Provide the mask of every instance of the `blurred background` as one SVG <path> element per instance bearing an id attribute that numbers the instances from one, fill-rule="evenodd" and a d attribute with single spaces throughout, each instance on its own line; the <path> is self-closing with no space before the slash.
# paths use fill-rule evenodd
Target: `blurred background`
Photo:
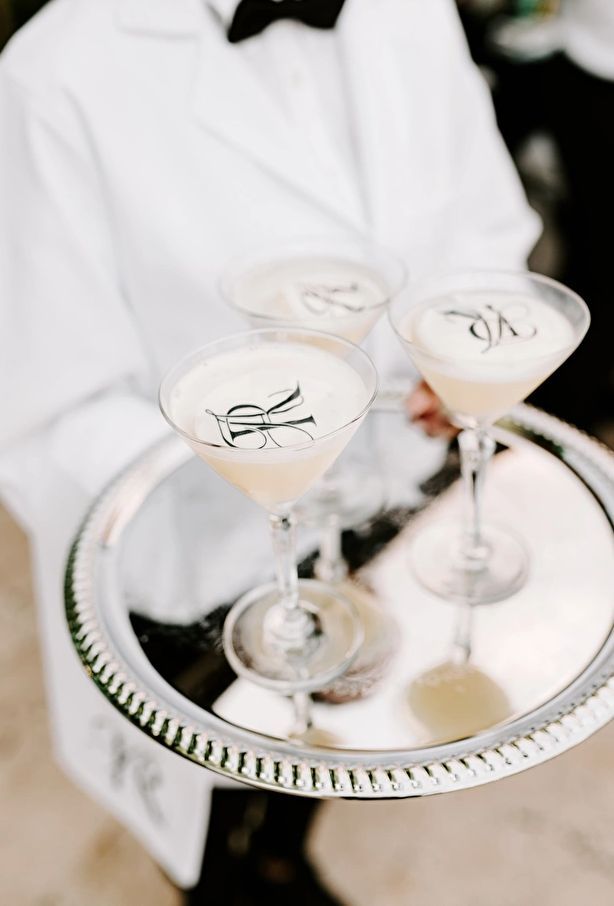
<path id="1" fill-rule="evenodd" d="M 309 842 L 314 859 L 325 862 L 324 852 L 334 844 L 338 851 L 329 882 L 345 904 L 386 906 L 499 906 L 541 903 L 573 906 L 583 901 L 598 906 L 614 903 L 614 836 L 610 831 L 614 806 L 614 729 L 606 729 L 580 748 L 526 775 L 458 795 L 410 803 L 361 804 L 336 802 L 321 809 Z M 596 361 L 611 361 L 612 318 L 609 309 L 609 255 L 612 244 L 614 83 L 569 63 L 562 53 L 558 0 L 458 0 L 472 53 L 492 89 L 500 128 L 519 170 L 531 203 L 544 219 L 544 232 L 531 260 L 532 269 L 558 278 L 597 304 L 592 346 L 584 346 L 556 381 L 548 382 L 535 402 L 584 427 L 614 448 L 611 374 L 602 382 L 591 380 Z M 0 728 L 0 783 L 3 819 L 0 834 L 0 883 L 2 903 L 63 906 L 143 902 L 157 906 L 180 903 L 180 895 L 130 835 L 67 781 L 49 758 L 42 676 L 26 541 L 6 512 L 0 510 L 0 662 L 2 713 Z M 0 0 L 0 48 L 43 4 L 38 0 Z M 365 822 L 365 853 L 344 852 L 344 829 Z M 379 855 L 368 849 L 376 838 L 387 869 L 372 874 L 360 867 Z M 579 387 L 599 386 L 589 400 Z"/>

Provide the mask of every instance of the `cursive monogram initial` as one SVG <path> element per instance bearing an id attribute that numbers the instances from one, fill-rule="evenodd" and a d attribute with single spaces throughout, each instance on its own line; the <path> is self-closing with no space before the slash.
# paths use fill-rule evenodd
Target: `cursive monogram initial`
<path id="1" fill-rule="evenodd" d="M 358 295 L 360 289 L 356 281 L 345 285 L 307 284 L 300 284 L 299 288 L 301 301 L 310 313 L 317 315 L 325 314 L 329 308 L 340 309 L 349 313 L 360 313 L 365 309 L 365 305 L 361 303 L 359 295 L 356 299 L 346 298 Z"/>
<path id="2" fill-rule="evenodd" d="M 279 448 L 300 442 L 299 434 L 306 440 L 313 440 L 313 436 L 302 426 L 309 424 L 317 425 L 315 419 L 312 415 L 294 419 L 284 419 L 283 416 L 305 404 L 298 380 L 295 389 L 276 391 L 268 397 L 279 397 L 282 393 L 287 395 L 267 408 L 252 403 L 239 403 L 229 408 L 226 413 L 218 414 L 207 408 L 206 413 L 215 418 L 222 438 L 227 446 L 243 449 L 260 449 L 273 446 Z"/>
<path id="3" fill-rule="evenodd" d="M 443 313 L 446 318 L 461 318 L 469 321 L 469 333 L 479 340 L 484 342 L 485 346 L 482 350 L 483 354 L 495 347 L 519 340 L 528 340 L 534 337 L 537 332 L 536 326 L 526 321 L 529 313 L 526 306 L 513 303 L 505 307 L 498 308 L 490 304 L 486 304 L 480 309 L 451 309 Z"/>

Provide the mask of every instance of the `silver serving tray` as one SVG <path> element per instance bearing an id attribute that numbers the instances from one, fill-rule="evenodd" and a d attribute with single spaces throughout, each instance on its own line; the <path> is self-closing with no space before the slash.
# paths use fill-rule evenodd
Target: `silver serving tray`
<path id="1" fill-rule="evenodd" d="M 455 664 L 454 642 L 462 615 L 455 605 L 439 600 L 415 584 L 407 560 L 411 536 L 431 519 L 457 519 L 460 503 L 456 462 L 440 441 L 427 441 L 405 421 L 398 398 L 382 400 L 368 422 L 375 474 L 380 476 L 385 506 L 345 538 L 356 569 L 346 590 L 355 596 L 369 625 L 368 642 L 352 678 L 333 689 L 328 701 L 314 704 L 315 734 L 302 743 L 288 738 L 293 718 L 288 701 L 234 677 L 222 658 L 219 637 L 225 606 L 255 582 L 270 578 L 271 564 L 265 521 L 260 511 L 198 462 L 178 438 L 168 438 L 139 459 L 99 497 L 76 538 L 66 570 L 66 610 L 73 641 L 92 680 L 125 717 L 160 744 L 202 766 L 251 785 L 308 796 L 371 798 L 410 797 L 468 788 L 525 770 L 578 744 L 610 720 L 614 712 L 614 455 L 578 431 L 535 409 L 521 405 L 496 432 L 501 447 L 491 466 L 486 497 L 487 514 L 525 536 L 533 562 L 527 586 L 512 599 L 473 610 L 471 659 L 467 668 Z M 307 530 L 300 539 L 306 566 L 317 539 Z M 354 449 L 364 452 L 366 440 L 358 435 Z"/>

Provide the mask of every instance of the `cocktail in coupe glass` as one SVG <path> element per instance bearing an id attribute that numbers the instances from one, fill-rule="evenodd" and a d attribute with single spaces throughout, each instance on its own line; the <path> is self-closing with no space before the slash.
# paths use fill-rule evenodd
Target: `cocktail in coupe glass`
<path id="1" fill-rule="evenodd" d="M 320 238 L 303 238 L 258 249 L 229 266 L 220 282 L 220 289 L 227 302 L 245 318 L 251 327 L 281 326 L 314 329 L 337 336 L 358 344 L 362 342 L 407 280 L 404 264 L 387 250 L 357 235 Z M 320 555 L 315 565 L 316 574 L 327 581 L 340 581 L 347 572 L 347 566 L 341 555 L 341 529 L 361 522 L 373 515 L 382 505 L 384 492 L 381 476 L 372 466 L 372 456 L 367 434 L 360 446 L 355 446 L 312 489 L 299 504 L 300 521 L 318 525 L 322 531 Z"/>
<path id="2" fill-rule="evenodd" d="M 332 334 L 358 344 L 365 338 L 393 298 L 405 283 L 406 273 L 403 263 L 386 250 L 360 237 L 345 236 L 300 239 L 257 250 L 230 265 L 220 281 L 220 289 L 227 302 L 249 321 L 251 327 L 283 326 L 312 329 Z"/>
<path id="3" fill-rule="evenodd" d="M 416 536 L 412 549 L 413 571 L 424 586 L 440 596 L 462 602 L 487 603 L 502 600 L 519 590 L 528 575 L 528 556 L 521 539 L 503 529 L 482 523 L 482 494 L 485 468 L 496 447 L 489 431 L 494 421 L 531 393 L 570 356 L 585 335 L 591 319 L 584 301 L 563 285 L 539 274 L 484 271 L 444 275 L 409 286 L 390 308 L 391 323 L 423 377 L 444 403 L 454 424 L 462 428 L 459 438 L 462 474 L 466 490 L 467 514 L 464 532 L 450 525 L 436 525 Z"/>
<path id="4" fill-rule="evenodd" d="M 338 457 L 372 405 L 377 389 L 376 370 L 367 355 L 352 343 L 316 332 L 281 328 L 249 331 L 216 341 L 187 356 L 166 375 L 160 389 L 160 408 L 168 421 L 198 455 L 220 475 L 269 512 L 278 582 L 249 591 L 231 608 L 224 625 L 224 648 L 234 671 L 259 684 L 285 694 L 299 694 L 322 687 L 348 668 L 364 636 L 353 604 L 320 581 L 298 581 L 295 555 L 293 505 Z"/>

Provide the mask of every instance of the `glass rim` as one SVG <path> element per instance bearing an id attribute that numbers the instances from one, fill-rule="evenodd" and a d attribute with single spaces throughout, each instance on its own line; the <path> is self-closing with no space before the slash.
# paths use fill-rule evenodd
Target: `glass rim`
<path id="1" fill-rule="evenodd" d="M 271 251 L 270 263 L 275 264 L 285 261 L 292 249 L 296 249 L 299 258 L 301 244 L 324 244 L 325 238 L 321 236 L 307 235 L 276 245 L 260 245 L 251 251 L 230 260 L 216 282 L 218 291 L 225 302 L 231 309 L 241 314 L 259 318 L 268 323 L 295 324 L 299 325 L 310 318 L 309 314 L 303 319 L 284 318 L 254 310 L 250 307 L 242 306 L 235 301 L 230 285 L 236 272 L 244 265 L 247 272 L 247 262 L 251 261 L 254 268 L 266 262 L 258 258 Z M 372 311 L 378 311 L 386 308 L 408 283 L 409 270 L 402 258 L 384 246 L 359 235 L 355 237 L 329 237 L 331 242 L 338 242 L 340 246 L 358 246 L 362 244 L 388 260 L 398 272 L 387 291 L 384 299 L 358 313 L 345 315 L 335 319 L 342 322 Z M 332 252 L 324 250 L 321 256 L 330 260 L 342 256 L 342 252 L 337 256 Z M 274 249 L 279 249 L 279 255 L 273 255 Z"/>
<path id="2" fill-rule="evenodd" d="M 577 348 L 584 338 L 591 324 L 590 310 L 586 302 L 579 294 L 556 279 L 533 271 L 479 268 L 447 271 L 437 273 L 408 285 L 409 289 L 418 289 L 438 280 L 454 279 L 460 277 L 469 278 L 473 276 L 484 277 L 488 276 L 508 278 L 528 278 L 531 282 L 549 286 L 576 303 L 583 315 L 584 325 L 574 343 L 565 346 L 554 352 L 538 354 L 522 362 L 536 363 L 549 360 L 556 356 L 569 350 L 569 355 Z M 388 317 L 392 329 L 404 345 L 435 361 L 458 366 L 459 360 L 453 357 L 435 354 L 403 335 L 398 325 L 398 320 L 393 313 L 394 303 L 389 306 Z M 412 302 L 405 307 L 404 314 L 409 313 L 413 306 Z M 472 360 L 471 364 L 480 365 Z M 484 362 L 483 365 L 494 364 Z"/>
<path id="3" fill-rule="evenodd" d="M 223 452 L 231 456 L 239 458 L 248 454 L 253 454 L 258 451 L 231 447 L 225 444 L 207 441 L 197 437 L 179 426 L 170 415 L 163 399 L 166 384 L 176 370 L 192 359 L 197 359 L 201 353 L 217 345 L 254 336 L 270 335 L 282 332 L 293 332 L 323 339 L 327 342 L 337 343 L 347 348 L 349 352 L 357 352 L 367 364 L 373 376 L 373 389 L 367 401 L 358 413 L 351 419 L 332 431 L 311 440 L 268 451 L 266 455 L 276 454 L 281 455 L 291 452 L 299 452 L 313 447 L 334 437 L 364 417 L 372 406 L 379 390 L 379 375 L 371 358 L 360 346 L 333 334 L 305 328 L 282 327 L 260 328 L 240 331 L 219 338 L 194 349 L 183 356 L 165 372 L 160 382 L 158 394 L 158 404 L 162 415 L 173 430 L 189 442 Z"/>

